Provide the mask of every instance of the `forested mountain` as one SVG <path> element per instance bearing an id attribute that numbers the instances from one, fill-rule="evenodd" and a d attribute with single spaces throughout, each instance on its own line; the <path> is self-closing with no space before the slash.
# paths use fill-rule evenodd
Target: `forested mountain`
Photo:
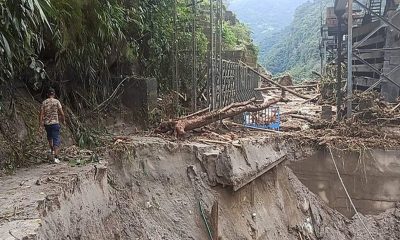
<path id="1" fill-rule="evenodd" d="M 253 0 L 232 0 L 229 6 L 243 22 L 247 23 L 253 31 L 254 40 L 259 46 L 259 62 L 274 74 L 289 72 L 296 78 L 300 79 L 308 76 L 312 70 L 318 67 L 319 59 L 319 40 L 321 21 L 321 15 L 328 4 L 332 4 L 333 0 L 316 0 L 312 1 L 302 0 L 285 0 L 279 1 L 265 0 L 261 1 Z"/>
<path id="2" fill-rule="evenodd" d="M 289 25 L 292 22 L 295 9 L 301 4 L 308 0 L 282 0 L 278 1 L 274 0 L 230 0 L 228 3 L 228 8 L 236 13 L 239 19 L 245 23 L 248 24 L 252 31 L 255 42 L 261 43 L 273 33 L 278 31 Z"/>
<path id="3" fill-rule="evenodd" d="M 303 78 L 308 76 L 311 74 L 311 70 L 317 69 L 319 65 L 319 44 L 321 21 L 321 13 L 325 7 L 321 9 L 321 6 L 326 6 L 332 2 L 331 0 L 319 0 L 317 1 L 305 3 L 298 8 L 295 13 L 294 19 L 291 25 L 280 32 L 279 36 L 280 38 L 278 42 L 272 46 L 270 51 L 260 59 L 261 63 L 269 70 L 274 73 L 290 72 L 294 76 L 297 78 Z"/>
<path id="4" fill-rule="evenodd" d="M 240 20 L 248 25 L 252 31 L 252 36 L 259 49 L 259 58 L 262 59 L 270 52 L 272 46 L 276 44 L 281 39 L 281 31 L 286 27 L 290 25 L 293 20 L 294 12 L 298 6 L 307 1 L 308 0 L 283 0 L 279 1 L 273 0 L 230 0 L 228 3 L 228 9 L 233 10 Z"/>

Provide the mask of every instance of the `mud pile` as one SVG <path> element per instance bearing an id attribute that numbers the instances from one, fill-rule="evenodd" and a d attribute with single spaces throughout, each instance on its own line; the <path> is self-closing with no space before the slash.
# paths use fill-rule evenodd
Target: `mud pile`
<path id="1" fill-rule="evenodd" d="M 230 146 L 217 146 L 195 143 L 174 143 L 154 138 L 140 138 L 111 146 L 102 156 L 107 162 L 72 168 L 68 166 L 45 166 L 27 171 L 20 171 L 17 175 L 4 178 L 0 190 L 0 202 L 3 206 L 0 211 L 0 239 L 179 239 L 207 239 L 214 234 L 211 218 L 212 207 L 217 201 L 219 208 L 218 226 L 220 239 L 361 239 L 367 239 L 363 228 L 357 219 L 348 219 L 329 207 L 303 185 L 286 165 L 285 160 L 247 185 L 248 173 L 264 169 L 270 164 L 284 157 L 288 161 L 294 161 L 307 155 L 299 155 L 299 146 L 292 142 L 269 139 L 255 140 L 241 140 L 241 147 Z M 396 239 L 400 236 L 399 225 L 399 209 L 395 208 L 378 216 L 364 218 L 376 239 Z M 238 190 L 234 191 L 235 186 L 239 186 Z"/>

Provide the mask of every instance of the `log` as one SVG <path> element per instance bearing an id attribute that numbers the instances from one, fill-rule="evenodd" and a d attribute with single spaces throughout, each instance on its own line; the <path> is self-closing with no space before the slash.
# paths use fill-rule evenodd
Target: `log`
<path id="1" fill-rule="evenodd" d="M 262 78 L 266 81 L 294 95 L 298 97 L 306 100 L 311 99 L 308 97 L 298 93 L 295 91 L 287 87 L 283 86 L 276 82 L 272 80 L 263 74 L 260 73 L 256 70 L 246 64 L 242 62 L 246 67 L 256 74 Z"/>
<path id="2" fill-rule="evenodd" d="M 200 110 L 199 111 L 184 117 L 182 119 L 194 117 L 202 114 L 209 111 L 210 109 L 210 107 L 207 107 L 207 108 Z"/>
<path id="3" fill-rule="evenodd" d="M 316 123 L 316 119 L 311 118 L 306 116 L 295 114 L 294 114 L 289 115 L 293 118 L 295 118 L 307 121 L 311 123 L 312 124 Z"/>
<path id="4" fill-rule="evenodd" d="M 235 103 L 228 106 L 222 109 L 213 111 L 191 118 L 186 118 L 162 122 L 156 132 L 160 133 L 164 133 L 173 131 L 179 136 L 184 135 L 188 131 L 203 127 L 217 121 L 236 116 L 245 112 L 257 112 L 261 110 L 265 109 L 283 100 L 283 97 L 270 100 L 261 104 L 256 104 L 253 99 L 245 102 Z"/>
<path id="5" fill-rule="evenodd" d="M 399 104 L 395 106 L 395 107 L 390 110 L 390 112 L 394 112 L 396 110 L 400 107 L 400 102 Z"/>
<path id="6" fill-rule="evenodd" d="M 298 110 L 291 110 L 293 111 L 282 112 L 280 115 L 282 116 L 294 114 L 298 114 L 301 112 Z"/>
<path id="7" fill-rule="evenodd" d="M 296 89 L 311 88 L 315 88 L 318 86 L 315 84 L 311 85 L 303 85 L 287 86 L 287 87 L 291 89 Z M 281 88 L 278 87 L 266 87 L 262 88 L 258 88 L 254 89 L 256 91 L 273 90 L 277 90 Z"/>
<path id="8" fill-rule="evenodd" d="M 322 94 L 320 94 L 316 95 L 316 96 L 305 101 L 300 104 L 306 104 L 313 101 L 317 100 L 321 95 Z"/>

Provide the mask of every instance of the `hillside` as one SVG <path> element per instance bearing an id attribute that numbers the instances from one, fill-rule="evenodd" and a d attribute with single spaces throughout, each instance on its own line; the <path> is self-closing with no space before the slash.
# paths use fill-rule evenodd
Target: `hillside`
<path id="1" fill-rule="evenodd" d="M 270 50 L 263 55 L 260 60 L 265 67 L 273 73 L 277 74 L 285 72 L 290 72 L 295 78 L 300 79 L 304 78 L 310 75 L 312 70 L 318 69 L 319 63 L 319 40 L 321 21 L 321 6 L 324 6 L 332 2 L 331 0 L 317 0 L 319 1 L 305 3 L 296 10 L 292 24 L 277 34 L 279 37 L 279 41 L 272 46 Z"/>
<path id="2" fill-rule="evenodd" d="M 272 46 L 278 42 L 280 38 L 280 31 L 291 24 L 296 8 L 308 0 L 284 0 L 280 1 L 268 0 L 232 0 L 228 2 L 228 8 L 234 12 L 240 20 L 249 26 L 252 32 L 252 36 L 259 49 L 259 55 L 260 59 L 264 58 L 269 52 Z"/>
<path id="3" fill-rule="evenodd" d="M 313 1 L 301 0 L 286 0 L 278 1 L 266 0 L 262 1 L 252 0 L 231 0 L 229 3 L 229 8 L 236 13 L 239 19 L 249 25 L 252 31 L 255 42 L 259 47 L 259 62 L 270 71 L 275 74 L 286 72 L 290 72 L 295 78 L 300 79 L 308 76 L 313 69 L 318 68 L 319 60 L 319 50 L 318 50 L 321 19 L 321 11 L 327 4 L 331 4 L 333 0 L 317 0 Z"/>
<path id="4" fill-rule="evenodd" d="M 189 110 L 193 88 L 200 92 L 206 90 L 207 80 L 205 76 L 209 41 L 206 30 L 202 30 L 198 22 L 195 38 L 192 37 L 192 27 L 193 11 L 184 0 L 155 2 L 151 0 L 106 1 L 96 0 L 85 1 L 77 0 L 66 2 L 61 0 L 42 1 L 36 0 L 7 0 L 0 3 L 0 99 L 0 149 L 6 149 L 1 143 L 10 145 L 9 151 L 0 151 L 0 170 L 4 168 L 10 169 L 27 164 L 29 159 L 34 158 L 25 145 L 32 142 L 32 146 L 36 145 L 38 127 L 36 123 L 39 104 L 50 87 L 54 88 L 57 96 L 69 111 L 67 122 L 68 128 L 72 131 L 74 140 L 81 145 L 94 145 L 93 124 L 85 124 L 89 119 L 85 116 L 97 117 L 102 112 L 108 112 L 119 107 L 119 99 L 127 82 L 136 77 L 157 79 L 157 87 L 159 96 L 175 94 L 171 90 L 189 95 L 177 103 L 183 107 L 163 113 L 177 114 Z M 252 43 L 246 27 L 236 20 L 232 22 L 224 22 L 224 30 L 223 34 L 224 50 L 244 50 L 250 58 L 256 59 L 256 50 Z M 197 49 L 196 58 L 197 82 L 195 87 L 191 80 L 193 67 L 191 51 L 194 41 Z M 199 4 L 198 9 L 209 9 L 210 1 Z M 197 14 L 199 19 L 207 19 L 208 15 L 204 10 Z M 22 143 L 18 146 L 13 145 L 16 139 Z M 172 100 L 164 104 L 172 106 Z M 18 126 L 30 126 L 27 130 Z M 23 93 L 19 93 L 17 88 L 22 88 Z M 18 118 L 18 124 L 14 124 Z"/>

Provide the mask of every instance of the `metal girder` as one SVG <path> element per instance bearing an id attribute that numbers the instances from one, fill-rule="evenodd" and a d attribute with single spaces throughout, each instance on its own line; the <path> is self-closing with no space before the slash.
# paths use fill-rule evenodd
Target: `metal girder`
<path id="1" fill-rule="evenodd" d="M 379 85 L 382 81 L 382 79 L 379 80 L 372 85 L 366 90 L 363 92 L 368 92 L 372 90 Z"/>
<path id="2" fill-rule="evenodd" d="M 375 83 L 368 88 L 365 92 L 368 92 L 372 90 L 376 87 L 381 83 L 383 79 L 381 79 Z M 398 65 L 387 74 L 381 74 L 386 76 L 389 77 L 395 72 L 400 69 L 400 65 Z"/>
<path id="3" fill-rule="evenodd" d="M 342 12 L 344 13 L 346 10 L 347 5 L 348 1 L 349 0 L 335 0 L 335 6 L 334 4 L 335 13 L 337 12 L 341 13 Z"/>
<path id="4" fill-rule="evenodd" d="M 387 21 L 385 19 L 384 23 L 379 26 L 370 33 L 360 41 L 357 44 L 353 45 L 353 49 L 354 49 L 360 52 L 361 51 L 378 51 L 395 50 L 399 50 L 400 48 L 386 49 L 357 49 L 357 48 L 370 38 L 378 31 L 382 28 L 384 27 L 388 27 Z M 328 65 L 337 61 L 337 57 L 330 61 Z M 400 11 L 393 16 L 389 19 L 391 20 L 400 13 Z M 355 0 L 354 1 L 358 3 L 358 2 L 359 1 Z M 368 8 L 367 10 L 369 10 Z M 347 3 L 347 0 L 346 1 Z"/>
<path id="5" fill-rule="evenodd" d="M 355 49 L 361 45 L 370 38 L 377 32 L 382 28 L 385 27 L 389 26 L 388 25 L 384 23 L 382 24 L 372 31 L 365 37 L 363 39 L 353 46 L 354 50 Z"/>
<path id="6" fill-rule="evenodd" d="M 393 48 L 389 48 L 373 49 L 356 49 L 358 53 L 366 53 L 370 52 L 385 51 L 396 51 L 400 50 L 400 47 L 395 47 Z"/>
<path id="7" fill-rule="evenodd" d="M 393 80 L 389 77 L 384 74 L 378 69 L 374 67 L 374 66 L 363 59 L 358 55 L 354 53 L 353 52 L 353 56 L 366 65 L 372 70 L 378 74 L 383 78 L 388 81 L 389 81 L 395 85 L 400 88 L 400 85 Z M 392 71 L 391 74 L 393 71 L 392 69 Z M 400 69 L 400 66 L 399 67 Z"/>
<path id="8" fill-rule="evenodd" d="M 376 13 L 372 11 L 365 5 L 359 1 L 358 0 L 354 0 L 355 4 L 356 3 L 367 11 L 381 20 L 388 25 L 396 30 L 400 33 L 400 28 L 393 24 L 387 19 Z"/>

